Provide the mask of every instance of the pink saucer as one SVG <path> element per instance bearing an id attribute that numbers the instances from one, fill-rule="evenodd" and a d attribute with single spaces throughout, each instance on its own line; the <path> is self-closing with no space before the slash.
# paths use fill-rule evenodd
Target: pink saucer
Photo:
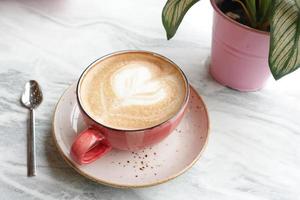
<path id="1" fill-rule="evenodd" d="M 72 84 L 64 93 L 58 103 L 54 114 L 53 125 L 53 137 L 59 151 L 65 160 L 78 172 L 82 175 L 90 179 L 99 183 L 116 187 L 125 187 L 127 188 L 153 186 L 165 182 L 174 178 L 181 174 L 191 167 L 199 158 L 207 142 L 209 130 L 209 122 L 207 110 L 203 101 L 196 91 L 191 86 L 191 95 L 187 111 L 182 121 L 175 131 L 162 142 L 154 146 L 141 150 L 133 152 L 113 150 L 100 159 L 88 165 L 77 165 L 70 157 L 70 148 L 77 133 L 84 129 L 85 125 L 80 114 L 75 95 L 76 88 L 76 84 Z"/>

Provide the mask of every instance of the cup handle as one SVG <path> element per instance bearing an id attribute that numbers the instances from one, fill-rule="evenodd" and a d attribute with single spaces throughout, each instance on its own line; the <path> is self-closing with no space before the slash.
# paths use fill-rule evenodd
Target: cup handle
<path id="1" fill-rule="evenodd" d="M 105 153 L 109 152 L 112 148 L 108 141 L 107 140 L 99 131 L 94 129 L 95 128 L 90 127 L 81 132 L 75 139 L 75 140 L 72 145 L 71 148 L 70 154 L 73 160 L 79 164 L 87 164 L 92 162 L 104 155 Z"/>

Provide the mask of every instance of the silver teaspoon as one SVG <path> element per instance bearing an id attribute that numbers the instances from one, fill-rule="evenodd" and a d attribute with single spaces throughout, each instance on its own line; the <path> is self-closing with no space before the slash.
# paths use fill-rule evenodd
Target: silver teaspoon
<path id="1" fill-rule="evenodd" d="M 27 151 L 27 158 L 28 176 L 35 176 L 36 174 L 36 162 L 35 135 L 35 113 L 34 109 L 38 107 L 41 103 L 43 99 L 43 97 L 41 89 L 38 83 L 34 80 L 30 80 L 25 84 L 25 88 L 23 93 L 21 97 L 21 101 L 24 106 L 30 110 L 30 123 L 28 135 L 27 140 L 27 146 L 28 144 Z"/>

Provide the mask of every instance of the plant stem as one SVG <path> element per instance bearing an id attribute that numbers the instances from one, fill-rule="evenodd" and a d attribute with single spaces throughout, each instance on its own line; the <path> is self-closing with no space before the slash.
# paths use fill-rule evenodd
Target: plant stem
<path id="1" fill-rule="evenodd" d="M 239 3 L 242 7 L 246 15 L 248 21 L 250 25 L 254 28 L 256 28 L 256 24 L 255 21 L 252 16 L 249 12 L 247 7 L 245 5 L 241 0 L 233 0 L 233 2 L 235 2 Z"/>

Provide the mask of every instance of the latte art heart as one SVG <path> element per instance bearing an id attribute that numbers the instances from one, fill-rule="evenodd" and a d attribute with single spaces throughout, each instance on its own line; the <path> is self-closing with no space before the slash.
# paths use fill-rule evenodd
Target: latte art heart
<path id="1" fill-rule="evenodd" d="M 156 79 L 153 75 L 150 69 L 146 67 L 144 67 L 143 63 L 135 64 L 130 64 L 125 66 L 118 70 L 112 75 L 111 79 L 111 83 L 113 90 L 117 97 L 117 100 L 120 106 L 137 105 L 145 105 L 154 104 L 160 101 L 166 97 L 166 91 L 162 85 L 163 83 Z"/>
<path id="2" fill-rule="evenodd" d="M 80 86 L 80 96 L 83 107 L 90 116 L 97 121 L 102 124 L 113 128 L 131 130 L 151 127 L 161 123 L 169 119 L 178 112 L 184 102 L 186 91 L 186 87 L 184 78 L 181 72 L 169 62 L 155 57 L 151 57 L 142 54 L 138 56 L 121 55 L 103 60 L 91 67 L 82 80 Z"/>

